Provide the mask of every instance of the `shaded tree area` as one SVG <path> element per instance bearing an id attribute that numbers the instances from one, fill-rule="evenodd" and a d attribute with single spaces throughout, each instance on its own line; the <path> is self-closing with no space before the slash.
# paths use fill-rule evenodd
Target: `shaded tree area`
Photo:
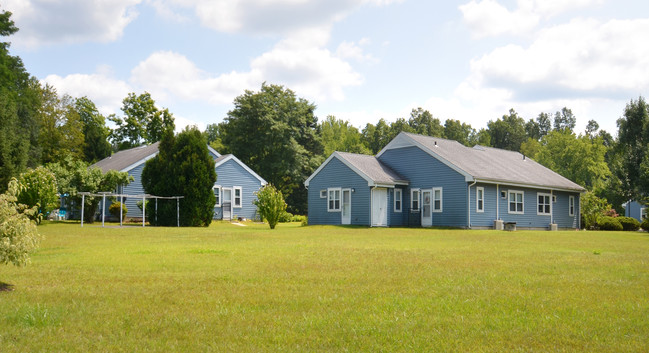
<path id="1" fill-rule="evenodd" d="M 207 148 L 207 142 L 204 135 L 195 127 L 188 127 L 175 136 L 170 130 L 164 134 L 159 146 L 159 152 L 157 156 L 147 161 L 142 173 L 142 183 L 146 193 L 158 196 L 185 196 L 180 201 L 180 226 L 207 226 L 211 223 L 216 199 L 212 189 L 217 177 L 215 171 L 215 164 Z M 177 207 L 176 200 L 158 200 L 157 213 L 153 207 L 147 208 L 147 216 L 152 225 L 169 226 L 175 226 L 177 222 Z"/>

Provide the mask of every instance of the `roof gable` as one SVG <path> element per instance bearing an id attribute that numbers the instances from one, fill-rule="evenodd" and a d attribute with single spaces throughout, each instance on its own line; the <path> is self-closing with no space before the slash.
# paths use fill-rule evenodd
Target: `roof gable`
<path id="1" fill-rule="evenodd" d="M 215 169 L 227 162 L 231 160 L 236 163 L 240 166 L 255 178 L 260 181 L 262 186 L 268 184 L 265 180 L 237 158 L 231 154 L 227 154 L 219 157 L 214 160 L 215 164 Z"/>
<path id="2" fill-rule="evenodd" d="M 334 151 L 304 183 L 308 187 L 311 180 L 333 159 L 336 158 L 368 182 L 368 186 L 384 186 L 405 185 L 409 184 L 407 180 L 373 156 L 367 155 Z"/>

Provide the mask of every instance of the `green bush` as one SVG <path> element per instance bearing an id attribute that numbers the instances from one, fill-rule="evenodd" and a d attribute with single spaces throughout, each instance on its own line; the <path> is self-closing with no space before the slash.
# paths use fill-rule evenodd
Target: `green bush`
<path id="1" fill-rule="evenodd" d="M 649 218 L 645 218 L 641 224 L 641 228 L 646 231 L 649 231 Z"/>
<path id="2" fill-rule="evenodd" d="M 616 218 L 621 224 L 623 228 L 624 231 L 635 231 L 639 230 L 640 226 L 640 222 L 638 221 L 634 218 L 621 216 Z"/>
<path id="3" fill-rule="evenodd" d="M 116 218 L 119 218 L 120 206 L 121 204 L 122 214 L 122 219 L 125 219 L 127 211 L 128 211 L 126 205 L 122 203 L 118 202 L 113 202 L 109 207 L 109 213 Z"/>
<path id="4" fill-rule="evenodd" d="M 283 197 L 282 192 L 278 190 L 271 184 L 268 184 L 254 194 L 258 197 L 253 202 L 257 207 L 261 217 L 268 222 L 270 228 L 274 229 L 281 217 L 287 213 L 286 210 L 287 205 Z"/>
<path id="5" fill-rule="evenodd" d="M 602 216 L 604 217 L 601 217 L 598 223 L 599 229 L 601 230 L 622 231 L 623 227 L 621 223 L 619 222 L 617 218 L 615 218 L 607 216 Z"/>
<path id="6" fill-rule="evenodd" d="M 281 223 L 291 222 L 293 218 L 293 214 L 292 214 L 289 212 L 284 212 L 279 216 L 279 220 L 277 220 Z"/>

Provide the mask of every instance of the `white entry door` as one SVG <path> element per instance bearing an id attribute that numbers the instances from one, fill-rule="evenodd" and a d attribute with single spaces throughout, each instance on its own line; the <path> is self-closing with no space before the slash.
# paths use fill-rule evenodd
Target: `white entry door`
<path id="1" fill-rule="evenodd" d="M 372 226 L 387 226 L 387 188 L 373 188 L 371 194 L 371 203 L 372 209 L 371 213 L 372 217 Z"/>
<path id="2" fill-rule="evenodd" d="M 432 190 L 422 190 L 422 200 L 421 219 L 421 223 L 422 227 L 432 227 Z"/>
<path id="3" fill-rule="evenodd" d="M 342 192 L 342 207 L 341 218 L 342 216 L 341 222 L 343 225 L 347 225 L 351 224 L 351 189 L 343 189 Z"/>
<path id="4" fill-rule="evenodd" d="M 222 191 L 223 195 L 222 196 L 222 204 L 223 220 L 231 220 L 232 216 L 232 189 L 230 188 L 223 188 Z"/>

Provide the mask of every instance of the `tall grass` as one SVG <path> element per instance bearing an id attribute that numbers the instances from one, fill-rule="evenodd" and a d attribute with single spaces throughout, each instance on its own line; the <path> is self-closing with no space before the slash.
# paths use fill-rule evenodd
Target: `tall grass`
<path id="1" fill-rule="evenodd" d="M 322 352 L 360 351 L 371 352 L 454 351 L 471 352 L 649 352 L 649 237 L 646 233 L 610 232 L 512 232 L 415 229 L 373 229 L 279 224 L 274 232 L 259 224 L 240 227 L 218 222 L 208 228 L 80 228 L 78 224 L 45 224 L 38 229 L 47 236 L 27 268 L 0 267 L 0 280 L 14 285 L 13 292 L 0 292 L 0 352 L 41 351 L 85 352 L 90 351 L 225 351 L 240 352 L 291 351 Z"/>

